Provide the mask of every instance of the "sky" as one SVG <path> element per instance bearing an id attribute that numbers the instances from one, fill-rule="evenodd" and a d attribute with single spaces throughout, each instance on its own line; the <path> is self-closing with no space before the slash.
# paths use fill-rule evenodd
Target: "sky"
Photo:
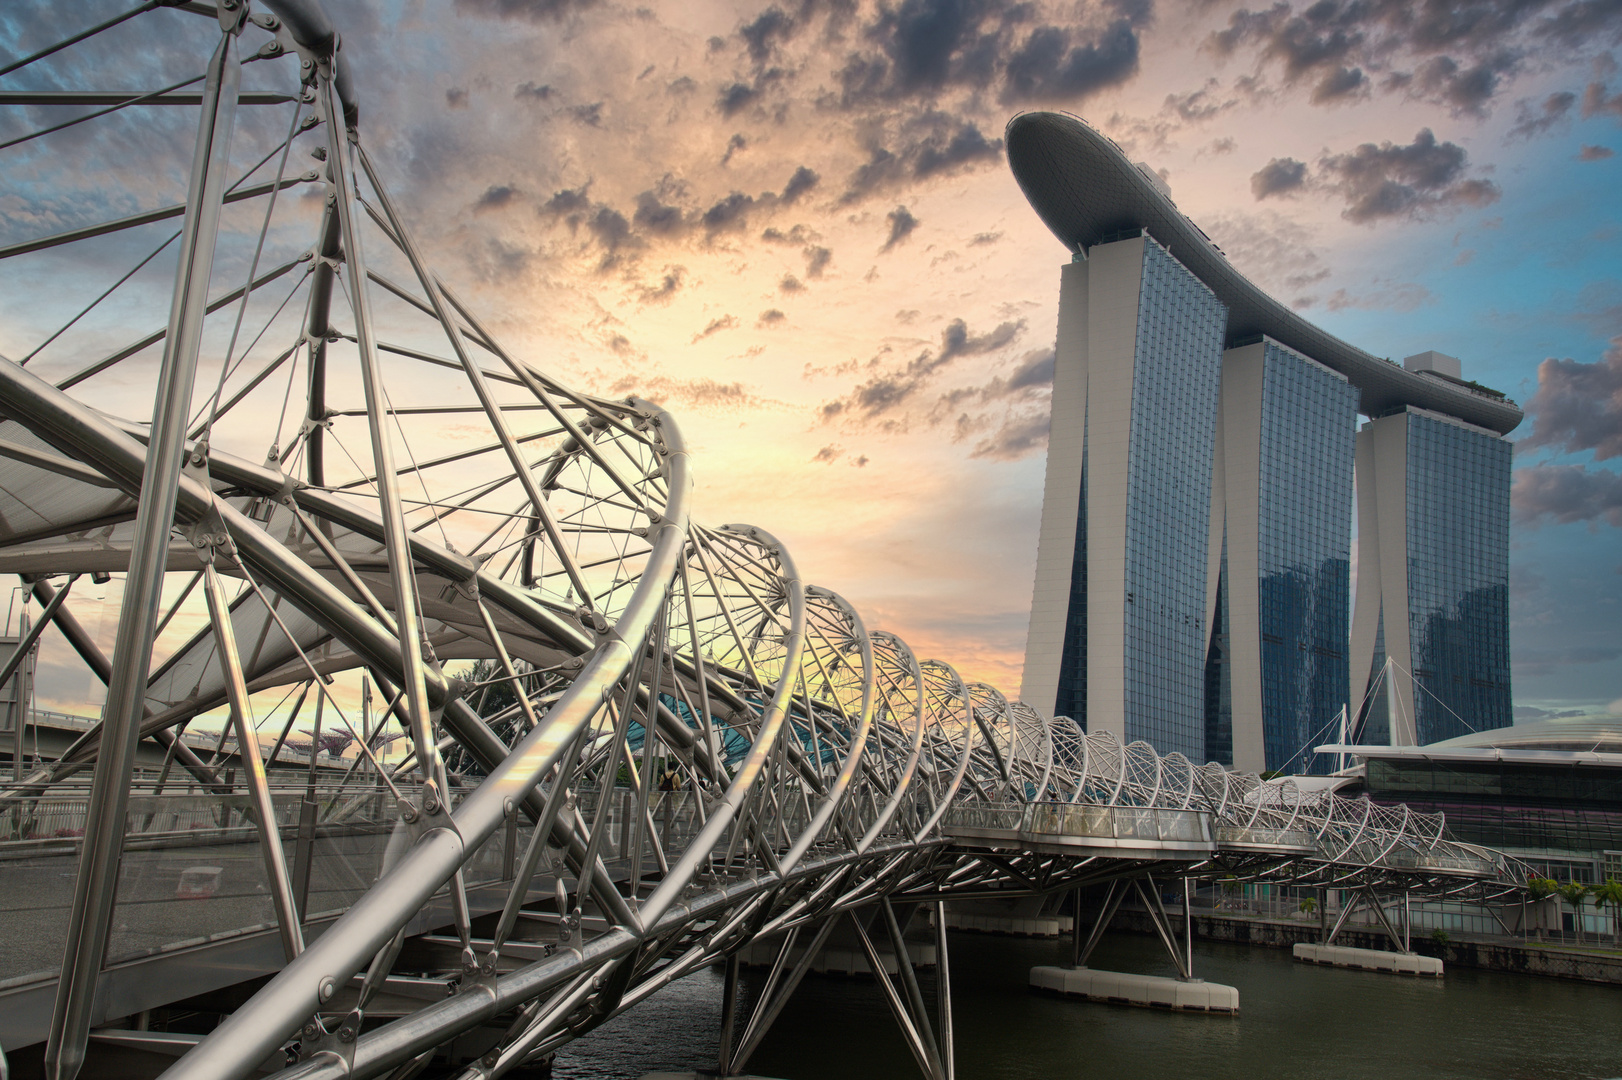
<path id="1" fill-rule="evenodd" d="M 1250 278 L 1330 331 L 1380 357 L 1436 350 L 1461 358 L 1465 376 L 1505 391 L 1529 410 L 1517 440 L 1510 570 L 1516 717 L 1622 714 L 1622 164 L 1622 5 L 1613 0 L 1494 0 L 1428 3 L 1364 0 L 1263 4 L 906 0 L 902 3 L 619 3 L 540 0 L 328 1 L 356 82 L 362 137 L 429 258 L 511 348 L 584 390 L 651 397 L 673 409 L 695 454 L 696 516 L 705 523 L 756 523 L 785 541 L 805 578 L 847 596 L 868 622 L 1012 695 L 1019 686 L 1039 522 L 1062 246 L 1036 219 L 1007 169 L 1002 128 L 1020 110 L 1061 109 L 1083 117 L 1166 178 L 1174 200 Z M 0 244 L 31 236 L 99 193 L 100 178 L 48 191 L 24 168 L 0 192 Z M 0 10 L 0 55 L 27 52 L 64 33 L 62 7 L 25 0 Z M 184 172 L 139 164 L 152 150 L 133 145 L 113 166 L 135 206 L 175 200 Z M 66 55 L 11 86 L 122 87 L 124 81 Z M 176 38 L 149 36 L 116 59 L 133 70 L 187 76 Z M 17 329 L 0 328 L 0 351 L 11 357 L 33 347 Z M 27 123 L 20 110 L 0 108 L 0 134 Z M 244 85 L 274 85 L 256 64 Z"/>

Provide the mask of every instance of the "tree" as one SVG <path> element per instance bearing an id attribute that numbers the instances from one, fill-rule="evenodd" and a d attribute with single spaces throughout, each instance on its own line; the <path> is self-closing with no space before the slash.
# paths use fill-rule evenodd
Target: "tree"
<path id="1" fill-rule="evenodd" d="M 1553 879 L 1534 876 L 1529 878 L 1527 887 L 1534 900 L 1540 902 L 1556 894 L 1559 887 L 1557 882 Z M 1539 941 L 1543 940 L 1544 930 L 1540 925 L 1538 931 Z"/>
<path id="2" fill-rule="evenodd" d="M 1591 889 L 1593 903 L 1596 908 L 1602 908 L 1608 904 L 1612 909 L 1613 917 L 1613 946 L 1622 950 L 1622 883 L 1613 877 Z"/>
<path id="3" fill-rule="evenodd" d="M 1574 914 L 1574 921 L 1578 944 L 1582 944 L 1584 940 L 1582 905 L 1583 898 L 1589 893 L 1590 887 L 1584 883 L 1569 880 L 1558 886 L 1558 891 L 1561 897 L 1572 907 Z"/>

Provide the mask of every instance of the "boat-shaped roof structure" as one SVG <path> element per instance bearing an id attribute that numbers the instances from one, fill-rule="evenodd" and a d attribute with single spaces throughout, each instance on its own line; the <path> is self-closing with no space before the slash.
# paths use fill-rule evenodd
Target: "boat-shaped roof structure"
<path id="1" fill-rule="evenodd" d="M 1015 115 L 1006 128 L 1006 146 L 1012 172 L 1038 216 L 1071 251 L 1084 252 L 1087 248 L 1143 229 L 1204 282 L 1229 309 L 1228 339 L 1231 344 L 1265 335 L 1342 373 L 1361 393 L 1360 412 L 1378 417 L 1411 406 L 1446 414 L 1501 435 L 1513 430 L 1524 417 L 1521 408 L 1506 398 L 1432 372 L 1414 372 L 1351 345 L 1315 325 L 1269 295 L 1239 272 L 1220 250 L 1114 142 L 1078 118 L 1063 113 L 1037 112 Z"/>

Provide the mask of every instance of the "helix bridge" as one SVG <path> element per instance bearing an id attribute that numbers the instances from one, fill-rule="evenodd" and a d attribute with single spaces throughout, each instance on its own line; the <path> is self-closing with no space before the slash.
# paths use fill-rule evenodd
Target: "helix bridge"
<path id="1" fill-rule="evenodd" d="M 905 961 L 907 919 L 932 912 L 945 969 L 944 904 L 1106 887 L 1117 905 L 1128 884 L 1212 879 L 1481 900 L 1516 894 L 1528 874 L 1501 854 L 1450 840 L 1442 818 L 1200 764 L 1042 714 L 864 624 L 856 605 L 810 582 L 779 540 L 753 524 L 705 526 L 693 516 L 693 463 L 676 418 L 654 402 L 576 392 L 499 334 L 505 323 L 435 273 L 369 152 L 347 52 L 317 0 L 146 1 L 91 26 L 59 7 L 60 39 L 0 64 L 1 152 L 11 203 L 0 260 L 8 327 L 0 390 L 0 572 L 21 575 L 36 617 L 3 675 L 50 626 L 107 693 L 103 715 L 54 760 L 37 758 L 0 787 L 0 1034 L 9 1053 L 41 1044 L 47 1076 L 71 1078 L 122 1046 L 171 1056 L 167 1077 L 409 1077 L 431 1066 L 473 1080 L 522 1070 L 689 973 L 724 962 L 730 978 L 720 1060 L 739 1072 L 832 931 L 854 932 L 925 1075 L 952 1076 L 950 1002 L 928 1010 L 910 962 L 886 974 L 880 945 Z M 213 1031 L 192 1035 L 107 1025 L 179 1001 L 221 1014 Z M 738 953 L 759 941 L 776 949 L 761 999 L 732 1030 Z M 376 691 L 376 709 L 356 707 L 360 676 Z M 150 303 L 175 269 L 169 305 Z"/>

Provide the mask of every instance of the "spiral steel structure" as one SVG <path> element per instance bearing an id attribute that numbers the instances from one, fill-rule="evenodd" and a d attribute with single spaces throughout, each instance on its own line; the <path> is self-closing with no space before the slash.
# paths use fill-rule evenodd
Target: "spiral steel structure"
<path id="1" fill-rule="evenodd" d="M 19 191 L 78 167 L 89 191 L 113 184 L 83 147 L 145 106 L 201 105 L 194 150 L 172 163 L 190 182 L 185 201 L 10 242 L 0 262 L 18 304 L 38 281 L 60 280 L 59 248 L 113 238 L 138 247 L 177 220 L 180 252 L 167 324 L 125 345 L 105 340 L 132 313 L 109 288 L 25 357 L 0 362 L 0 572 L 18 573 L 110 694 L 103 719 L 70 748 L 0 791 L 8 845 L 42 844 L 75 867 L 66 925 L 41 930 L 62 964 L 36 981 L 52 989 L 46 1064 L 55 1077 L 77 1073 L 93 1026 L 119 1013 L 96 989 L 116 967 L 212 947 L 273 948 L 273 977 L 174 1063 L 169 1077 L 240 1077 L 287 1058 L 286 1077 L 408 1076 L 459 1035 L 489 1033 L 465 1078 L 501 1076 L 754 940 L 809 929 L 819 943 L 835 916 L 881 904 L 1056 891 L 1141 871 L 1468 896 L 1517 889 L 1524 875 L 1500 855 L 1449 840 L 1442 820 L 1199 765 L 1047 717 L 863 624 L 852 604 L 806 581 L 784 545 L 754 525 L 702 526 L 691 518 L 691 464 L 675 419 L 652 402 L 579 394 L 511 350 L 430 266 L 367 152 L 337 33 L 315 0 L 149 3 L 68 42 L 91 48 L 135 18 L 182 20 L 176 41 L 209 40 L 201 92 L 126 93 L 55 159 L 50 123 L 7 145 Z M 259 884 L 234 907 L 166 899 L 151 910 L 208 924 L 183 941 L 160 927 L 144 953 L 127 942 L 141 864 L 178 848 L 194 860 L 247 853 Z M 62 600 L 81 575 L 125 574 L 112 656 L 103 654 Z M 341 777 L 318 766 L 322 731 L 353 735 L 360 751 Z M 150 422 L 120 419 L 133 373 L 159 386 Z M 179 733 L 206 714 L 228 716 L 212 762 Z M 373 726 L 340 689 L 365 672 L 385 704 Z M 281 69 L 282 90 L 241 90 L 244 63 Z M 299 710 L 315 726 L 305 760 L 287 768 Z M 244 174 L 231 169 L 249 141 L 268 154 Z M 40 107 L 71 103 L 41 89 L 11 95 Z M 298 699 L 260 738 L 253 719 Z M 380 754 L 383 737 L 407 739 L 404 757 Z M 26 75 L 51 49 L 9 67 Z M 149 742 L 162 770 L 140 763 Z"/>

